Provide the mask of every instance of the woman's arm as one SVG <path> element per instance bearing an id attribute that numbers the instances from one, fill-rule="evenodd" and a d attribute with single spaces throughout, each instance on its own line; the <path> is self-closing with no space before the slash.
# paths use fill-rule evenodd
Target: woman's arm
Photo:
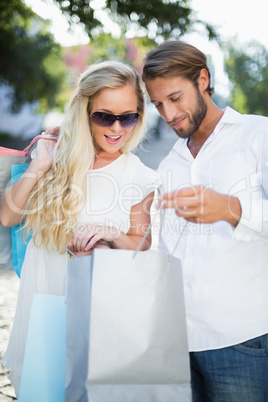
<path id="1" fill-rule="evenodd" d="M 120 232 L 116 238 L 112 242 L 113 248 L 126 249 L 130 249 L 135 250 L 138 246 L 147 229 L 150 222 L 150 209 L 154 196 L 154 192 L 152 192 L 140 203 L 133 206 L 131 210 L 130 219 L 130 228 L 127 234 Z M 150 248 L 151 244 L 151 232 L 150 232 L 144 242 L 142 246 L 141 250 L 146 250 Z"/>
<path id="2" fill-rule="evenodd" d="M 20 223 L 23 219 L 25 212 L 25 206 L 30 195 L 37 182 L 41 179 L 52 166 L 55 144 L 55 140 L 47 140 L 39 140 L 37 145 L 36 156 L 29 165 L 29 167 L 17 182 L 12 186 L 7 188 L 4 192 L 1 198 L 0 221 L 3 226 L 14 226 Z M 59 129 L 53 129 L 46 132 L 48 134 L 54 134 L 54 131 Z"/>
<path id="3" fill-rule="evenodd" d="M 89 229 L 86 234 L 82 234 L 76 233 L 68 244 L 68 248 L 75 253 L 80 252 L 79 257 L 82 252 L 89 252 L 95 248 L 99 241 L 104 240 L 110 243 L 112 248 L 121 249 L 130 249 L 135 250 L 139 244 L 150 223 L 150 209 L 154 196 L 154 192 L 152 192 L 141 202 L 135 205 L 131 208 L 130 219 L 130 228 L 127 234 L 122 233 L 118 229 L 97 225 L 89 225 Z M 142 246 L 141 250 L 149 249 L 151 242 L 151 234 L 148 235 Z"/>

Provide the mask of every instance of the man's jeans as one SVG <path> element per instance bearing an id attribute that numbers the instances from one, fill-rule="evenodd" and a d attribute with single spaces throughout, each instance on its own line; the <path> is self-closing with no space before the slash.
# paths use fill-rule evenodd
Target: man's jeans
<path id="1" fill-rule="evenodd" d="M 234 346 L 221 349 L 190 353 L 192 390 L 193 394 L 193 402 L 268 402 L 268 334 Z"/>

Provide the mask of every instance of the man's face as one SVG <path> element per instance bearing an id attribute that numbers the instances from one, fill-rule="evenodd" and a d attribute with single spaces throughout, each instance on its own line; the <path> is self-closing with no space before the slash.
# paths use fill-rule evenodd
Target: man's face
<path id="1" fill-rule="evenodd" d="M 180 77 L 165 78 L 159 77 L 153 80 L 147 80 L 145 84 L 152 103 L 154 104 L 160 114 L 165 120 L 174 130 L 179 137 L 185 138 L 189 138 L 197 131 L 205 116 L 207 111 L 207 105 L 202 94 L 198 88 L 194 86 L 192 82 Z"/>

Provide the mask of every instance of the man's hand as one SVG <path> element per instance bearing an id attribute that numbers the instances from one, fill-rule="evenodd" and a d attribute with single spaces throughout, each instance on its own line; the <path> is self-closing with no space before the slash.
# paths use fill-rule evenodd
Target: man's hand
<path id="1" fill-rule="evenodd" d="M 161 208 L 165 209 L 168 208 L 175 208 L 177 216 L 185 218 L 187 221 L 197 223 L 212 223 L 223 220 L 228 222 L 235 227 L 239 222 L 241 215 L 241 206 L 239 200 L 235 197 L 219 193 L 207 187 L 201 186 L 193 186 L 191 187 L 184 188 L 174 192 L 165 194 L 160 197 Z"/>

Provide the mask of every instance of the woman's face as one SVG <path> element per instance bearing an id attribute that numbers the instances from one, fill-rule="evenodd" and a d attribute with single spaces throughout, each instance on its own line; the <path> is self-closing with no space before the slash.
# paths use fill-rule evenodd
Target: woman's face
<path id="1" fill-rule="evenodd" d="M 129 84 L 122 87 L 114 89 L 105 89 L 100 92 L 93 102 L 90 117 L 90 122 L 95 145 L 96 153 L 105 152 L 111 154 L 118 153 L 130 135 L 134 127 L 127 127 L 125 129 L 117 119 L 114 123 L 108 127 L 102 127 L 92 121 L 92 115 L 96 112 L 102 112 L 114 115 L 124 115 L 132 113 L 137 113 L 137 97 L 136 92 L 133 86 Z"/>

